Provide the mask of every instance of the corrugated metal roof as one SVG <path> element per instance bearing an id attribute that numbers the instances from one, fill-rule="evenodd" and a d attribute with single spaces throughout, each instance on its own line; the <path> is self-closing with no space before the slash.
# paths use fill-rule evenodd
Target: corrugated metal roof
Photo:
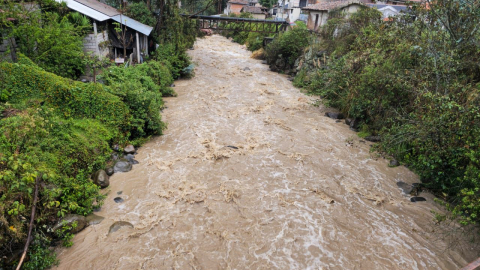
<path id="1" fill-rule="evenodd" d="M 147 25 L 141 23 L 127 16 L 121 14 L 114 8 L 99 2 L 95 0 L 54 0 L 60 3 L 65 2 L 69 8 L 78 12 L 97 21 L 105 21 L 111 19 L 116 21 L 147 36 L 152 32 L 153 28 Z"/>
<path id="2" fill-rule="evenodd" d="M 124 15 L 117 15 L 110 18 L 122 24 L 143 34 L 148 36 L 154 28 L 144 24 L 143 24 L 135 20 Z"/>
<path id="3" fill-rule="evenodd" d="M 75 1 L 80 3 L 95 10 L 104 14 L 111 17 L 117 15 L 121 13 L 116 9 L 110 6 L 100 2 L 96 0 L 75 0 Z"/>
<path id="4" fill-rule="evenodd" d="M 104 21 L 110 19 L 110 16 L 108 16 L 91 8 L 76 1 L 72 0 L 54 0 L 57 2 L 62 3 L 60 2 L 65 2 L 69 8 L 87 16 L 98 21 Z"/>

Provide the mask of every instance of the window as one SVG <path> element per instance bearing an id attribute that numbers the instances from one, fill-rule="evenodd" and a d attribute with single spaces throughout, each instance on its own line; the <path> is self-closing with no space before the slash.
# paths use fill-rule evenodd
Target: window
<path id="1" fill-rule="evenodd" d="M 300 0 L 300 2 L 299 6 L 302 7 L 306 7 L 307 5 L 307 0 Z"/>

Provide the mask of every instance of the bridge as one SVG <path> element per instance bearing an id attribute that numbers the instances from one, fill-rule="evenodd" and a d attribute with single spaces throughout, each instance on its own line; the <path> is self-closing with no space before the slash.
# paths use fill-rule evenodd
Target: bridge
<path id="1" fill-rule="evenodd" d="M 246 18 L 226 17 L 214 16 L 198 15 L 194 15 L 182 14 L 182 16 L 190 18 L 198 21 L 198 24 L 201 29 L 222 30 L 225 31 L 243 31 L 250 32 L 269 33 L 273 34 L 281 31 L 285 31 L 289 23 L 285 21 L 266 20 Z M 228 26 L 234 24 L 235 28 L 230 27 Z"/>

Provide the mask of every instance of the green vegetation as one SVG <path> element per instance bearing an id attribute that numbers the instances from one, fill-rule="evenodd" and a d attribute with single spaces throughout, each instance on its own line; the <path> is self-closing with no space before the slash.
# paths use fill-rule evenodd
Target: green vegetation
<path id="1" fill-rule="evenodd" d="M 75 18 L 82 17 L 77 15 L 69 16 L 62 16 L 58 13 L 54 12 L 49 12 L 31 11 L 25 8 L 14 9 L 20 6 L 15 6 L 10 2 L 11 7 L 7 10 L 14 10 L 14 12 L 4 14 L 3 23 L 9 31 L 9 35 L 16 37 L 20 51 L 45 70 L 61 76 L 76 79 L 84 72 L 84 67 L 82 63 L 83 52 L 82 50 L 83 46 L 82 39 L 85 30 L 91 27 L 90 23 L 86 24 L 84 20 L 75 20 Z M 16 24 L 6 19 L 7 17 L 16 19 Z"/>
<path id="2" fill-rule="evenodd" d="M 444 203 L 451 212 L 450 218 L 457 219 L 463 224 L 479 224 L 480 218 L 480 86 L 480 7 L 478 2 L 460 2 L 448 0 L 439 0 L 429 10 L 416 5 L 409 14 L 384 23 L 376 10 L 364 9 L 347 19 L 337 18 L 330 20 L 320 33 L 320 39 L 304 48 L 304 53 L 298 64 L 300 68 L 294 83 L 322 97 L 326 105 L 338 108 L 348 117 L 360 121 L 362 132 L 382 136 L 382 141 L 376 149 L 389 154 L 416 172 L 428 189 L 445 199 Z"/>
<path id="3" fill-rule="evenodd" d="M 274 25 L 267 24 L 264 26 L 257 25 L 253 25 L 249 28 L 245 28 L 245 25 L 241 23 L 229 23 L 221 27 L 227 29 L 221 32 L 222 35 L 228 38 L 232 38 L 236 42 L 240 44 L 245 44 L 250 51 L 255 51 L 263 48 L 263 41 L 265 37 L 275 37 L 277 34 L 271 34 L 259 32 L 249 32 L 252 31 L 258 31 L 263 30 L 272 32 L 276 30 Z M 232 14 L 231 13 L 230 17 L 248 18 L 253 18 L 250 13 L 241 13 L 240 15 Z"/>
<path id="4" fill-rule="evenodd" d="M 279 69 L 283 70 L 292 68 L 296 60 L 300 57 L 302 53 L 304 48 L 309 44 L 310 35 L 304 23 L 302 22 L 296 22 L 297 25 L 291 29 L 291 30 L 281 34 L 270 43 L 266 48 L 266 59 L 268 64 L 272 65 L 276 65 Z M 283 64 L 279 65 L 276 62 L 283 62 Z"/>
<path id="5" fill-rule="evenodd" d="M 176 3 L 165 9 L 160 26 L 162 34 L 154 37 L 160 44 L 159 50 L 153 54 L 150 61 L 138 65 L 108 67 L 108 62 L 85 55 L 82 50 L 84 35 L 91 32 L 89 20 L 82 15 L 70 12 L 67 7 L 48 0 L 38 1 L 40 9 L 28 9 L 15 1 L 0 1 L 0 27 L 6 31 L 2 33 L 2 38 L 15 37 L 18 41 L 17 62 L 0 61 L 0 248 L 0 269 L 10 269 L 18 265 L 19 255 L 26 242 L 30 216 L 33 207 L 35 180 L 41 174 L 40 185 L 36 207 L 32 241 L 23 269 L 46 269 L 57 261 L 51 246 L 60 243 L 70 247 L 73 235 L 70 227 L 64 227 L 54 232 L 53 228 L 60 218 L 68 214 L 87 215 L 102 204 L 103 196 L 99 188 L 91 181 L 92 173 L 111 165 L 112 146 L 117 144 L 121 147 L 131 143 L 136 145 L 153 135 L 160 135 L 166 127 L 159 114 L 163 106 L 162 97 L 176 95 L 170 86 L 176 78 L 187 75 L 191 64 L 185 50 L 192 46 L 196 33 L 189 23 L 180 17 Z M 83 73 L 85 64 L 94 69 L 104 69 L 97 77 L 102 83 L 84 83 L 73 80 Z"/>

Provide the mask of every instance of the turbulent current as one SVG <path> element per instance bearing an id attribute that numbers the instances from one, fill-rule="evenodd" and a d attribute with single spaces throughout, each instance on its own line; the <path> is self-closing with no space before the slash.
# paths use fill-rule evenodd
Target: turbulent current
<path id="1" fill-rule="evenodd" d="M 243 47 L 219 35 L 198 40 L 189 54 L 196 65 L 195 78 L 176 82 L 178 97 L 166 98 L 166 108 L 161 115 L 168 125 L 165 135 L 154 138 L 139 149 L 136 158 L 140 162 L 131 172 L 112 175 L 106 202 L 97 214 L 106 218 L 101 223 L 90 226 L 75 236 L 73 247 L 60 250 L 58 269 L 357 269 L 457 269 L 474 259 L 474 250 L 466 244 L 454 245 L 437 233 L 431 210 L 443 211 L 429 193 L 421 193 L 428 201 L 411 203 L 408 196 L 397 186 L 397 182 L 414 183 L 419 181 L 417 176 L 404 167 L 389 168 L 387 160 L 370 152 L 370 143 L 362 140 L 344 124 L 324 116 L 326 108 L 312 106 L 316 99 L 303 94 L 283 75 L 272 72 Z"/>

